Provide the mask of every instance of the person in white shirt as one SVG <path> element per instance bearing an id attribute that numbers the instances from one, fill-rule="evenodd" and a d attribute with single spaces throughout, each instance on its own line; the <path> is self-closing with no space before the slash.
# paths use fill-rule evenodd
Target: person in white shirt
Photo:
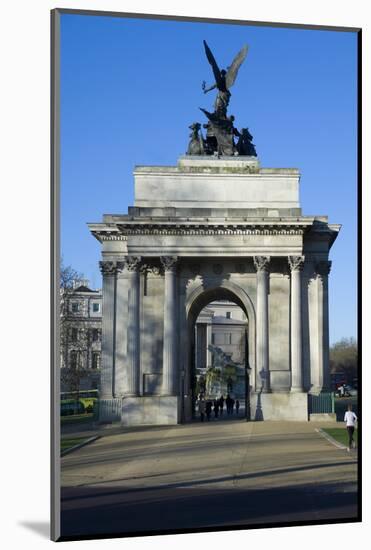
<path id="1" fill-rule="evenodd" d="M 355 447 L 355 444 L 353 440 L 353 436 L 355 427 L 357 421 L 357 417 L 356 415 L 352 410 L 352 406 L 353 405 L 349 404 L 348 409 L 345 413 L 344 420 L 345 423 L 346 421 L 346 426 L 348 433 L 348 435 L 349 439 L 347 451 L 348 449 L 348 453 L 352 447 Z"/>

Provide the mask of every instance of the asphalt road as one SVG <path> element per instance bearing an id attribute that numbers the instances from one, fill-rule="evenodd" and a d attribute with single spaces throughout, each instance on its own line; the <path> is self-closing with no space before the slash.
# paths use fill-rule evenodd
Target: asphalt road
<path id="1" fill-rule="evenodd" d="M 143 534 L 229 527 L 256 526 L 264 524 L 351 519 L 357 517 L 357 458 L 354 451 L 348 453 L 333 446 L 315 431 L 316 424 L 302 423 L 220 421 L 168 427 L 153 427 L 106 431 L 104 437 L 62 459 L 62 536 L 77 536 L 122 533 L 129 534 Z"/>

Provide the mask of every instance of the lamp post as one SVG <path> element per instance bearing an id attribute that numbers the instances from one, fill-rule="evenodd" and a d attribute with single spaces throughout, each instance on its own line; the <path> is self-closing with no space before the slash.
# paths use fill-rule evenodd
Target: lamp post
<path id="1" fill-rule="evenodd" d="M 250 377 L 251 369 L 249 365 L 248 342 L 247 332 L 245 329 L 245 418 L 247 422 L 251 420 L 250 401 Z"/>
<path id="2" fill-rule="evenodd" d="M 245 368 L 245 417 L 247 422 L 251 420 L 250 403 L 250 375 L 251 369 L 250 367 L 246 365 Z"/>
<path id="3" fill-rule="evenodd" d="M 181 371 L 181 422 L 184 423 L 185 421 L 185 372 L 184 367 Z"/>

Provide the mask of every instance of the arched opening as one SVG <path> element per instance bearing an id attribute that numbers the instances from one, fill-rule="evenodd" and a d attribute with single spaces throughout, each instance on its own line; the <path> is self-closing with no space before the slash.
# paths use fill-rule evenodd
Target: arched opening
<path id="1" fill-rule="evenodd" d="M 235 404 L 239 404 L 238 417 L 250 416 L 250 411 L 248 395 L 255 382 L 255 312 L 251 301 L 244 291 L 228 282 L 227 285 L 213 288 L 198 287 L 191 295 L 187 304 L 187 329 L 188 343 L 186 353 L 187 359 L 183 394 L 187 396 L 187 403 L 183 420 L 188 421 L 200 416 L 198 402 L 200 398 L 213 403 L 212 416 L 215 416 L 214 404 L 222 395 L 224 400 L 223 414 L 227 413 L 225 400 L 229 394 L 229 399 L 234 401 L 233 412 L 236 416 Z"/>

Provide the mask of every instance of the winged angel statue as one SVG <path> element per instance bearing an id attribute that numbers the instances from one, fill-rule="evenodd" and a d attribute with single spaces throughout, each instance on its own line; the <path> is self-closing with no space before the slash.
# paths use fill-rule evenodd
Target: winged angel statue
<path id="1" fill-rule="evenodd" d="M 233 85 L 236 79 L 238 71 L 246 56 L 248 49 L 247 45 L 244 46 L 235 57 L 232 63 L 227 70 L 220 70 L 210 49 L 205 40 L 203 42 L 207 58 L 212 68 L 215 79 L 215 83 L 207 89 L 205 81 L 203 82 L 202 87 L 204 94 L 216 88 L 218 89 L 218 93 L 215 102 L 214 108 L 215 112 L 214 114 L 224 118 L 227 116 L 227 110 L 231 94 L 229 90 Z"/>
<path id="2" fill-rule="evenodd" d="M 214 112 L 212 113 L 202 108 L 199 109 L 205 114 L 208 119 L 208 123 L 202 126 L 207 130 L 205 139 L 203 138 L 201 130 L 201 123 L 195 122 L 189 127 L 192 131 L 187 152 L 188 155 L 208 155 L 227 156 L 235 155 L 252 156 L 256 156 L 255 146 L 252 142 L 252 137 L 247 128 L 242 128 L 241 131 L 234 127 L 234 115 L 228 116 L 227 111 L 231 95 L 230 89 L 235 82 L 240 67 L 247 55 L 248 47 L 245 45 L 234 58 L 232 64 L 225 70 L 220 70 L 210 49 L 206 42 L 207 41 L 203 41 L 207 58 L 212 68 L 215 79 L 215 83 L 207 88 L 204 80 L 202 84 L 202 88 L 205 94 L 214 89 L 218 90 L 214 106 Z M 234 142 L 236 137 L 237 143 Z"/>

